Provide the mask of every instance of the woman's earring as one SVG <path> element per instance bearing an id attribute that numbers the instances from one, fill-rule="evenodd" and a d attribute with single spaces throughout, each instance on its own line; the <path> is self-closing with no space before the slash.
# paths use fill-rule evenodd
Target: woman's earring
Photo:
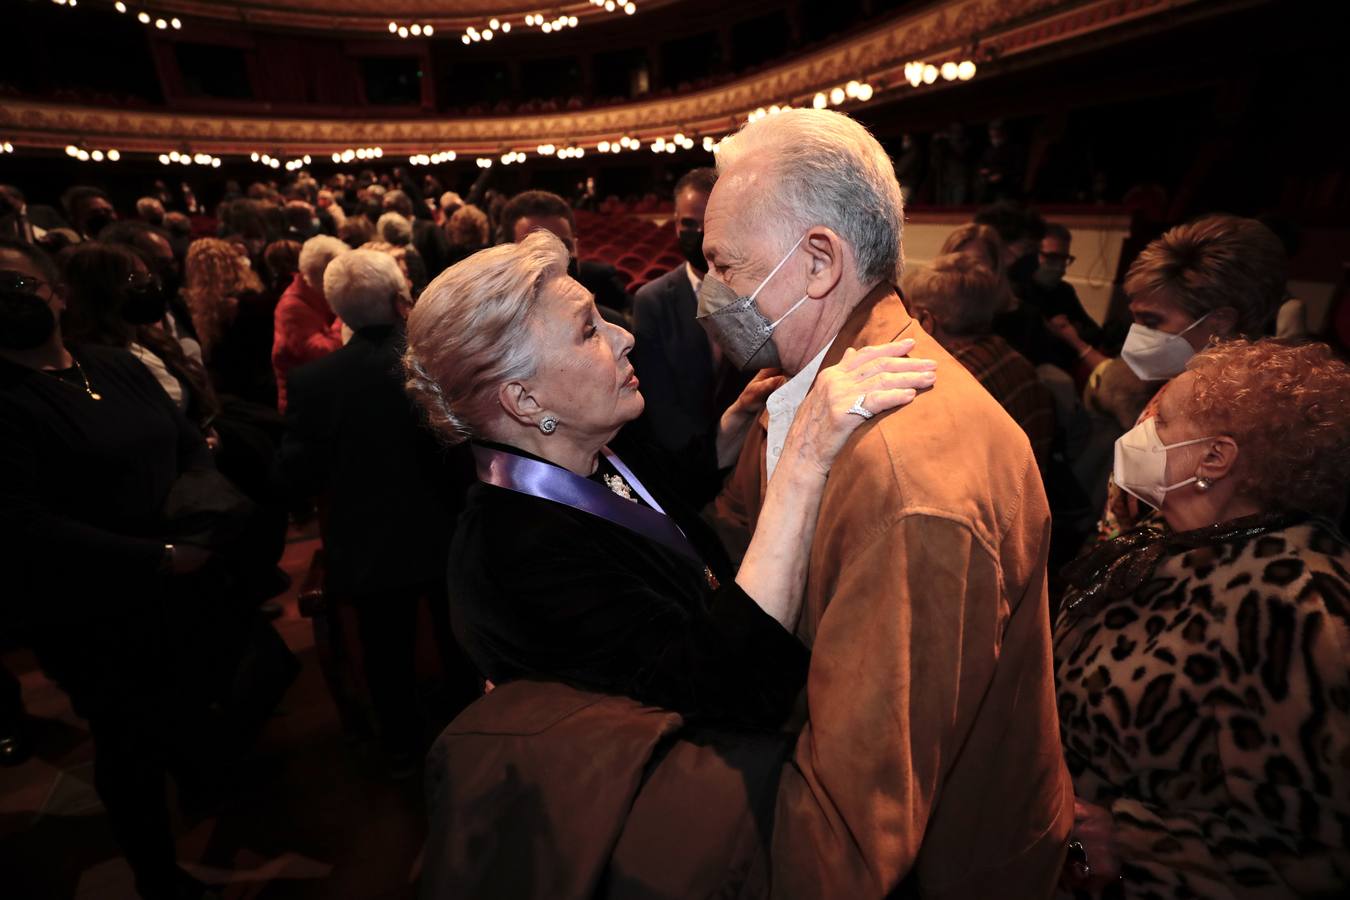
<path id="1" fill-rule="evenodd" d="M 546 434 L 552 434 L 556 429 L 558 421 L 553 415 L 546 415 L 538 424 L 539 429 Z"/>
<path id="2" fill-rule="evenodd" d="M 1212 481 L 1204 476 L 1197 476 L 1195 484 L 1197 491 L 1206 492 L 1212 487 Z"/>

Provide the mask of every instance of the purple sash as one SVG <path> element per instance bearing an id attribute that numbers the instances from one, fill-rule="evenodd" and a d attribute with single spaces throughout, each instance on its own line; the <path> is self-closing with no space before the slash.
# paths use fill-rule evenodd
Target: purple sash
<path id="1" fill-rule="evenodd" d="M 701 558 L 678 526 L 662 512 L 619 497 L 607 488 L 558 466 L 475 444 L 473 448 L 479 481 L 509 490 L 552 501 L 597 516 L 661 544 L 703 567 Z M 605 455 L 641 496 L 655 507 L 655 501 L 626 466 L 605 447 Z"/>

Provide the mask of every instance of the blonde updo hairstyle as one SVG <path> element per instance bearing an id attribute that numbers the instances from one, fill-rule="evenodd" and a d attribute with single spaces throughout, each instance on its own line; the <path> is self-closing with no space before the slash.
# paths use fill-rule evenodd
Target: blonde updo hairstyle
<path id="1" fill-rule="evenodd" d="M 1203 425 L 1206 433 L 1227 434 L 1238 443 L 1239 455 L 1235 473 L 1239 491 L 1269 511 L 1298 511 L 1333 517 L 1339 515 L 1350 486 L 1350 366 L 1336 357 L 1326 343 L 1296 343 L 1274 339 L 1254 341 L 1241 338 L 1215 343 L 1191 359 L 1187 370 L 1194 374 L 1192 394 L 1182 402 L 1185 417 Z"/>
<path id="2" fill-rule="evenodd" d="M 483 434 L 483 425 L 492 419 L 501 384 L 532 376 L 536 370 L 535 347 L 529 324 L 543 284 L 566 273 L 569 254 L 559 238 L 543 230 L 533 232 L 519 243 L 505 244 L 481 251 L 444 271 L 421 294 L 407 321 L 407 348 L 403 360 L 407 389 L 441 439 L 452 445 Z"/>

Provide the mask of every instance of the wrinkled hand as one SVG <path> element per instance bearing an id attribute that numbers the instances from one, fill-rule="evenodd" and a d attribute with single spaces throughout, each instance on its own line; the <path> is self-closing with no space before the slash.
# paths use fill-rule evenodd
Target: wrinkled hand
<path id="1" fill-rule="evenodd" d="M 1053 335 L 1075 349 L 1080 351 L 1087 346 L 1081 337 L 1077 329 L 1065 314 L 1060 314 L 1050 318 L 1047 322 Z"/>
<path id="2" fill-rule="evenodd" d="M 787 382 L 787 377 L 778 369 L 762 369 L 756 373 L 727 411 L 727 415 L 734 415 L 752 418 L 763 409 L 769 395 Z"/>
<path id="3" fill-rule="evenodd" d="M 1061 886 L 1067 890 L 1098 890 L 1119 878 L 1121 869 L 1115 826 L 1109 810 L 1075 798 L 1075 824 L 1069 840 L 1082 846 L 1081 854 L 1070 851 L 1061 879 Z M 1086 863 L 1074 857 L 1086 856 Z"/>
<path id="4" fill-rule="evenodd" d="M 936 361 L 906 358 L 915 343 L 911 338 L 898 342 L 856 350 L 849 348 L 839 363 L 822 371 L 797 412 L 781 458 L 794 457 L 826 474 L 850 435 L 866 420 L 861 416 L 846 411 L 864 394 L 863 407 L 874 415 L 910 403 L 920 390 L 931 388 L 936 378 Z"/>
<path id="5" fill-rule="evenodd" d="M 724 413 L 720 420 L 716 443 L 716 451 L 719 468 L 727 468 L 734 464 L 750 427 L 755 418 L 764 407 L 769 395 L 787 381 L 786 377 L 778 369 L 765 369 L 759 371 L 746 386 L 736 400 Z"/>

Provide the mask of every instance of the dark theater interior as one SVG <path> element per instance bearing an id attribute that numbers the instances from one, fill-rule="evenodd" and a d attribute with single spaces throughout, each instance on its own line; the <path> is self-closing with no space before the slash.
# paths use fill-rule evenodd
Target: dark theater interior
<path id="1" fill-rule="evenodd" d="M 883 900 L 1261 900 L 1350 897 L 1350 158 L 1342 96 L 1350 71 L 1333 3 L 1234 0 L 3 0 L 0 60 L 0 898 L 7 900 L 525 900 Z"/>

